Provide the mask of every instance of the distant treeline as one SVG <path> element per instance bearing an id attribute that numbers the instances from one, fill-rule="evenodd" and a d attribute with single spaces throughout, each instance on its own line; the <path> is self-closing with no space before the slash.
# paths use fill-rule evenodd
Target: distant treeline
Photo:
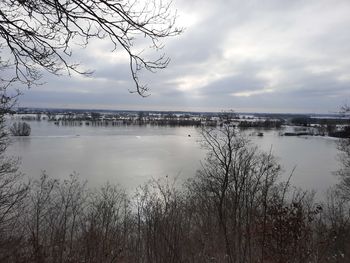
<path id="1" fill-rule="evenodd" d="M 35 120 L 39 121 L 43 119 L 54 122 L 58 125 L 67 125 L 78 126 L 82 125 L 101 126 L 136 125 L 174 126 L 220 126 L 227 124 L 241 128 L 252 128 L 279 129 L 283 125 L 291 125 L 308 127 L 313 126 L 318 126 L 319 130 L 318 134 L 327 135 L 334 137 L 349 137 L 348 131 L 346 126 L 350 126 L 350 119 L 344 118 L 329 118 L 325 117 L 319 118 L 314 118 L 307 115 L 280 115 L 268 114 L 252 116 L 240 116 L 234 113 L 230 113 L 204 114 L 180 114 L 168 113 L 153 115 L 151 113 L 142 111 L 137 113 L 133 112 L 114 114 L 103 114 L 99 112 L 82 113 L 78 114 L 67 112 L 60 114 L 53 114 L 49 112 L 44 115 L 37 113 L 33 115 L 25 115 L 21 117 L 24 120 Z M 344 127 L 339 128 L 340 125 Z"/>
<path id="2" fill-rule="evenodd" d="M 261 128 L 270 129 L 274 128 L 279 129 L 284 124 L 284 120 L 271 120 L 267 119 L 262 121 L 261 120 L 253 121 L 240 121 L 238 125 L 238 127 L 243 128 Z"/>
<path id="3" fill-rule="evenodd" d="M 197 120 L 179 119 L 168 119 L 154 120 L 144 121 L 129 119 L 122 119 L 124 120 L 111 121 L 103 120 L 105 121 L 97 120 L 84 121 L 78 120 L 69 120 L 53 121 L 56 125 L 71 126 L 109 126 L 132 125 L 141 125 L 164 126 L 199 126 L 201 125 L 201 121 Z"/>
<path id="4" fill-rule="evenodd" d="M 312 124 L 325 125 L 350 125 L 350 119 L 338 118 L 313 118 L 306 116 L 298 116 L 300 117 L 295 117 L 291 119 L 290 118 L 290 123 L 301 126 L 307 126 Z"/>
<path id="5" fill-rule="evenodd" d="M 346 138 L 350 138 L 350 120 L 348 119 L 320 119 L 307 117 L 303 116 L 304 117 L 296 117 L 290 120 L 290 123 L 297 126 L 301 126 L 308 127 L 313 126 L 318 129 L 318 134 L 332 136 L 330 137 Z"/>

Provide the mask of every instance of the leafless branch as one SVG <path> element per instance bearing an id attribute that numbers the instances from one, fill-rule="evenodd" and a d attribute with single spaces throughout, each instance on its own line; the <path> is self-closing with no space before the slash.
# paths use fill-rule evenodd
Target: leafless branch
<path id="1" fill-rule="evenodd" d="M 78 64 L 70 63 L 69 59 L 73 52 L 72 48 L 73 40 L 78 44 L 84 46 L 88 45 L 91 39 L 108 39 L 112 44 L 115 50 L 121 47 L 128 54 L 130 61 L 130 67 L 132 78 L 136 85 L 136 89 L 132 91 L 144 96 L 148 95 L 148 88 L 140 83 L 138 73 L 143 69 L 153 71 L 166 68 L 170 60 L 164 54 L 153 60 L 148 60 L 144 57 L 139 55 L 134 49 L 136 38 L 141 36 L 151 42 L 151 49 L 158 51 L 162 48 L 161 39 L 178 35 L 183 29 L 175 27 L 176 14 L 170 10 L 170 3 L 165 3 L 160 0 L 134 1 L 130 0 L 68 0 L 64 1 L 58 0 L 3 0 L 0 4 L 0 40 L 3 48 L 10 57 L 9 64 L 14 72 L 14 78 L 29 87 L 38 83 L 43 69 L 53 74 L 59 75 L 65 73 L 76 72 L 80 74 L 88 75 L 92 72 L 81 70 Z"/>

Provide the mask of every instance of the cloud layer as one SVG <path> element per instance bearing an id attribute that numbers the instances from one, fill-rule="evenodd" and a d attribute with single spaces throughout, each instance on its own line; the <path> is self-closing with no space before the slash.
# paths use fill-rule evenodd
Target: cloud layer
<path id="1" fill-rule="evenodd" d="M 225 109 L 233 109 L 239 111 L 280 112 L 330 112 L 335 111 L 350 98 L 350 5 L 348 0 L 286 1 L 275 0 L 259 1 L 211 0 L 192 1 L 178 0 L 173 3 L 179 14 L 179 24 L 187 28 L 181 36 L 166 40 L 165 52 L 172 58 L 168 68 L 154 74 L 146 73 L 141 76 L 151 89 L 151 97 L 141 98 L 127 91 L 134 88 L 125 55 L 122 50 L 112 54 L 106 42 L 95 42 L 85 50 L 77 50 L 74 58 L 88 68 L 96 70 L 94 75 L 88 79 L 80 76 L 64 77 L 45 76 L 46 84 L 26 91 L 19 104 L 24 106 L 88 108 L 134 109 L 218 111 Z"/>

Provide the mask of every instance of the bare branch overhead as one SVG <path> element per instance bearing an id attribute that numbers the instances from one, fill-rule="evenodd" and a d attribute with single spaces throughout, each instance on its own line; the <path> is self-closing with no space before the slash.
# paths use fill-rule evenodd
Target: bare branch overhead
<path id="1" fill-rule="evenodd" d="M 78 64 L 70 63 L 68 58 L 72 56 L 72 47 L 73 41 L 83 46 L 87 46 L 91 39 L 108 39 L 112 44 L 115 50 L 121 48 L 129 55 L 131 75 L 137 87 L 131 92 L 136 92 L 142 96 L 146 96 L 148 89 L 145 85 L 141 85 L 138 76 L 139 70 L 144 69 L 151 71 L 165 68 L 169 62 L 169 58 L 162 54 L 157 58 L 149 60 L 135 51 L 133 47 L 138 36 L 149 40 L 151 44 L 150 49 L 157 51 L 162 48 L 161 39 L 180 34 L 182 29 L 175 27 L 176 14 L 170 10 L 170 4 L 159 0 L 138 1 L 134 0 L 2 0 L 0 4 L 0 42 L 2 50 L 6 50 L 5 54 L 10 54 L 10 63 L 15 73 L 15 78 L 22 83 L 30 86 L 37 83 L 41 76 L 40 70 L 44 69 L 53 74 L 77 72 L 81 74 L 90 74 L 91 72 L 81 70 Z"/>

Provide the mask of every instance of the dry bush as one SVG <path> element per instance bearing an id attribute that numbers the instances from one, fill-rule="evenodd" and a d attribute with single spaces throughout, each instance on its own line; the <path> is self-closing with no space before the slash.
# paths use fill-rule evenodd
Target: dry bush
<path id="1" fill-rule="evenodd" d="M 10 127 L 10 131 L 13 136 L 29 136 L 31 132 L 31 128 L 29 124 L 25 122 L 16 122 Z"/>

